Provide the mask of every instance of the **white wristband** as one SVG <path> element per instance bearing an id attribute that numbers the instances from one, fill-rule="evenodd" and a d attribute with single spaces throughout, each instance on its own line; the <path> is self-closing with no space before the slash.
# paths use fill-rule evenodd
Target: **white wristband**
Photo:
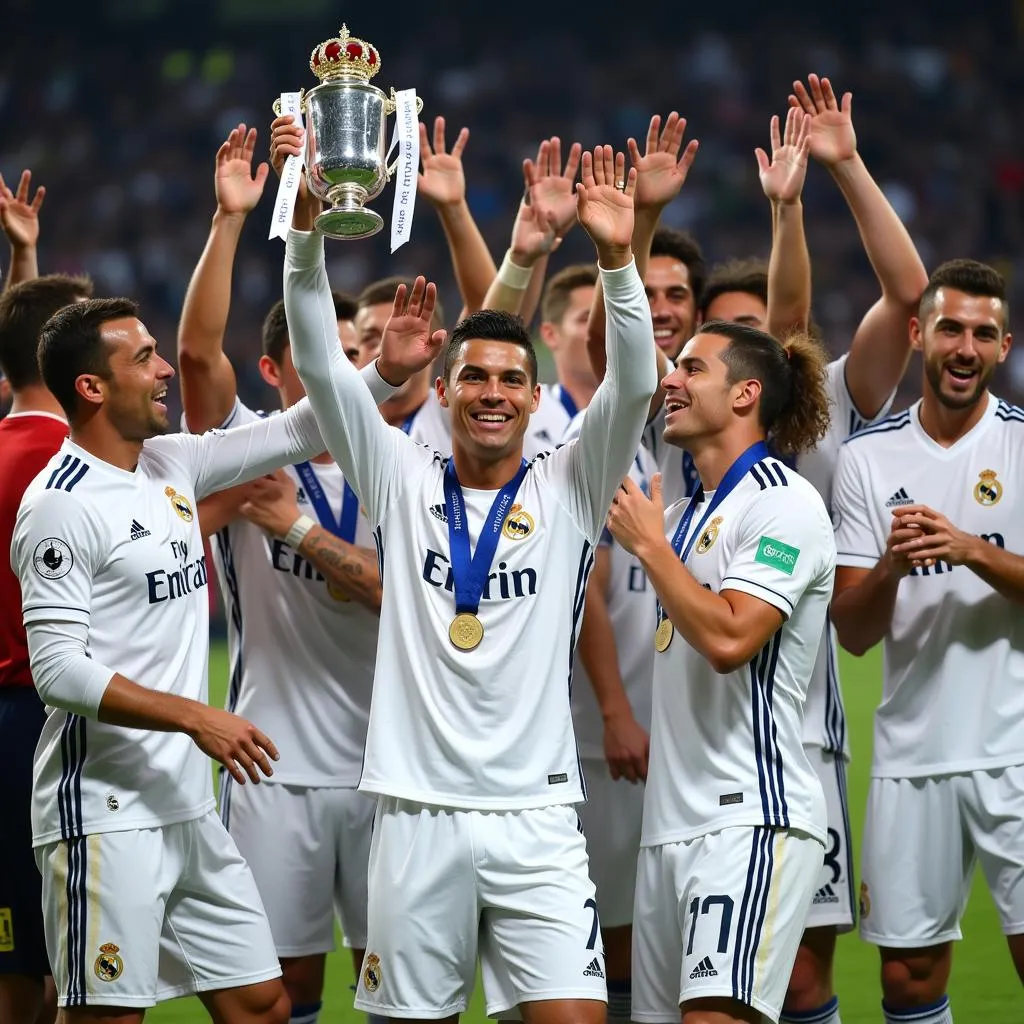
<path id="1" fill-rule="evenodd" d="M 497 280 L 502 284 L 514 290 L 526 290 L 529 285 L 532 275 L 532 267 L 523 268 L 513 262 L 511 258 L 511 250 L 508 250 L 497 273 Z"/>
<path id="2" fill-rule="evenodd" d="M 302 541 L 310 531 L 316 524 L 314 520 L 306 515 L 300 515 L 298 519 L 290 527 L 284 538 L 284 542 L 294 550 L 297 550 Z"/>

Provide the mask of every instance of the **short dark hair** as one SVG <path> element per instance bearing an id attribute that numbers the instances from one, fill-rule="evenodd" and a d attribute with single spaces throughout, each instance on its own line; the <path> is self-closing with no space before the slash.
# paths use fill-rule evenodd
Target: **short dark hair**
<path id="1" fill-rule="evenodd" d="M 262 328 L 262 353 L 279 365 L 283 358 L 285 350 L 290 343 L 283 299 L 277 301 L 271 308 L 264 320 Z M 350 295 L 332 290 L 336 320 L 353 320 L 358 308 L 356 299 Z"/>
<path id="2" fill-rule="evenodd" d="M 592 264 L 575 264 L 566 267 L 551 277 L 545 285 L 541 303 L 541 317 L 543 322 L 559 323 L 564 316 L 569 304 L 572 292 L 578 288 L 595 286 L 598 278 L 597 267 Z"/>
<path id="3" fill-rule="evenodd" d="M 828 357 L 823 347 L 805 333 L 794 332 L 781 343 L 765 332 L 746 324 L 715 320 L 702 325 L 699 333 L 717 335 L 728 339 L 729 345 L 720 356 L 727 368 L 727 381 L 732 384 L 742 380 L 757 379 L 761 385 L 759 414 L 761 426 L 782 454 L 795 454 L 813 449 L 828 430 L 830 419 L 830 403 L 826 386 Z"/>
<path id="4" fill-rule="evenodd" d="M 15 391 L 41 382 L 37 353 L 41 330 L 52 315 L 65 306 L 93 295 L 93 282 L 85 276 L 47 275 L 13 285 L 0 295 L 0 368 Z"/>
<path id="5" fill-rule="evenodd" d="M 452 332 L 444 355 L 443 374 L 444 381 L 449 381 L 452 368 L 464 343 L 469 340 L 485 340 L 506 342 L 520 347 L 526 352 L 531 386 L 537 383 L 538 367 L 535 349 L 528 330 L 521 317 L 506 312 L 485 309 L 471 314 L 458 323 Z"/>
<path id="6" fill-rule="evenodd" d="M 691 289 L 699 306 L 707 280 L 707 266 L 699 243 L 689 233 L 668 227 L 658 227 L 653 234 L 650 257 L 667 256 L 682 262 L 688 269 Z"/>
<path id="7" fill-rule="evenodd" d="M 747 294 L 759 299 L 767 307 L 768 299 L 768 263 L 760 259 L 733 259 L 712 268 L 701 291 L 698 309 L 702 318 L 706 317 L 707 312 L 713 301 L 721 295 L 737 292 Z"/>
<path id="8" fill-rule="evenodd" d="M 101 335 L 102 324 L 115 320 L 138 317 L 138 303 L 126 298 L 88 299 L 65 306 L 48 319 L 41 332 L 38 348 L 38 363 L 43 382 L 60 404 L 70 423 L 74 422 L 77 404 L 76 379 L 83 374 L 95 374 L 106 379 L 110 376 L 109 351 Z"/>
<path id="9" fill-rule="evenodd" d="M 1005 281 L 1002 275 L 992 267 L 971 259 L 954 259 L 941 264 L 931 275 L 919 302 L 919 317 L 923 320 L 933 311 L 936 294 L 940 288 L 951 288 L 971 295 L 998 299 L 1003 305 L 1003 331 L 1009 330 L 1009 305 Z"/>
<path id="10" fill-rule="evenodd" d="M 358 309 L 374 305 L 386 304 L 393 305 L 398 286 L 404 284 L 407 290 L 407 296 L 412 289 L 414 281 L 402 277 L 394 276 L 373 282 L 366 286 L 359 294 L 356 301 Z M 443 307 L 439 296 L 433 314 L 431 328 L 435 330 L 443 328 L 445 320 Z"/>

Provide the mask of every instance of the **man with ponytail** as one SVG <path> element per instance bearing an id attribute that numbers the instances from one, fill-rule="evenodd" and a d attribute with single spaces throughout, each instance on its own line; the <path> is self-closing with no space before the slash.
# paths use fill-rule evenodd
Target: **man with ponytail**
<path id="1" fill-rule="evenodd" d="M 746 324 L 712 320 L 687 343 L 662 385 L 666 393 L 665 442 L 690 452 L 701 481 L 694 495 L 663 509 L 660 477 L 655 476 L 649 500 L 631 480 L 624 481 L 608 516 L 614 537 L 640 560 L 659 598 L 650 757 L 635 901 L 633 955 L 633 1020 L 653 1024 L 683 1024 L 778 1020 L 822 863 L 827 835 L 824 792 L 802 746 L 802 709 L 825 622 L 837 555 L 826 505 L 812 485 L 768 451 L 795 455 L 813 448 L 829 428 L 825 352 L 807 336 L 795 333 L 784 343 Z"/>

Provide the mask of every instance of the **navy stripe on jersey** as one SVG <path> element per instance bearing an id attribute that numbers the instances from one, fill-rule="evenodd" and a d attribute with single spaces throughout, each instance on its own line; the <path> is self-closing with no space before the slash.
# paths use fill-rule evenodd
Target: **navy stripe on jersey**
<path id="1" fill-rule="evenodd" d="M 384 575 L 384 541 L 381 527 L 378 526 L 373 533 L 377 556 L 378 568 L 381 584 L 383 587 Z"/>
<path id="2" fill-rule="evenodd" d="M 49 489 L 53 486 L 56 479 L 67 467 L 73 457 L 70 453 L 65 454 L 61 463 L 52 473 L 47 482 L 44 489 Z"/>
<path id="3" fill-rule="evenodd" d="M 844 440 L 843 445 L 877 434 L 901 430 L 910 425 L 911 421 L 911 410 L 908 409 L 901 413 L 886 418 L 870 425 L 852 434 Z"/>
<path id="4" fill-rule="evenodd" d="M 736 934 L 732 978 L 732 994 L 734 998 L 749 1005 L 751 1001 L 756 961 L 772 881 L 774 833 L 770 828 L 754 827 L 751 851 L 744 893 L 740 903 L 740 911 Z"/>
<path id="5" fill-rule="evenodd" d="M 845 854 L 849 907 L 856 907 L 854 888 L 854 871 L 852 851 L 852 831 L 849 817 L 845 759 L 841 753 L 835 756 L 834 764 L 843 820 Z"/>
<path id="6" fill-rule="evenodd" d="M 841 757 L 845 748 L 845 711 L 839 679 L 836 652 L 830 617 L 826 611 L 825 638 L 826 678 L 825 701 L 825 736 L 826 744 L 824 749 Z"/>
<path id="7" fill-rule="evenodd" d="M 785 469 L 781 463 L 773 459 L 763 459 L 751 467 L 749 471 L 759 486 L 761 490 L 765 490 L 769 487 L 782 486 L 788 486 L 788 480 Z"/>
<path id="8" fill-rule="evenodd" d="M 593 546 L 586 540 L 582 549 L 574 595 L 570 641 L 568 653 L 567 698 L 571 698 L 573 678 L 574 656 L 584 612 L 587 582 L 595 560 Z M 577 742 L 576 747 L 577 767 L 583 796 L 586 800 L 587 792 L 582 763 Z"/>
<path id="9" fill-rule="evenodd" d="M 225 526 L 215 535 L 219 553 L 224 567 L 224 575 L 228 591 L 230 619 L 235 632 L 235 656 L 229 684 L 227 710 L 234 712 L 241 689 L 243 668 L 242 643 L 243 625 L 240 595 L 234 563 L 230 535 L 230 526 Z"/>
<path id="10" fill-rule="evenodd" d="M 1024 410 L 1020 407 L 1011 405 L 1000 398 L 998 402 L 995 415 L 996 417 L 1005 422 L 1020 422 L 1024 423 Z"/>
<path id="11" fill-rule="evenodd" d="M 62 772 L 57 791 L 58 807 L 61 823 L 61 837 L 67 839 L 82 835 L 82 813 L 81 780 L 86 754 L 86 721 L 82 716 L 68 713 L 61 731 L 60 743 Z"/>
<path id="12" fill-rule="evenodd" d="M 88 924 L 87 917 L 88 900 L 87 893 L 87 837 L 80 836 L 67 840 L 66 847 L 68 861 L 66 886 L 67 908 L 67 934 L 66 938 L 67 980 L 66 1002 L 68 1006 L 86 1006 L 86 953 Z"/>
<path id="13" fill-rule="evenodd" d="M 219 797 L 220 809 L 220 816 L 222 823 L 226 829 L 230 829 L 230 809 L 232 790 L 233 777 L 223 766 L 219 769 L 220 781 Z"/>
<path id="14" fill-rule="evenodd" d="M 788 827 L 789 821 L 783 774 L 782 752 L 777 740 L 777 732 L 772 709 L 774 681 L 783 629 L 779 629 L 749 665 L 751 684 L 751 705 L 755 755 L 757 763 L 760 795 L 765 824 Z"/>
<path id="15" fill-rule="evenodd" d="M 60 467 L 52 473 L 46 485 L 46 489 L 63 489 L 69 492 L 78 484 L 85 475 L 89 468 L 88 464 L 81 461 L 77 456 L 72 457 L 69 453 L 65 458 Z"/>

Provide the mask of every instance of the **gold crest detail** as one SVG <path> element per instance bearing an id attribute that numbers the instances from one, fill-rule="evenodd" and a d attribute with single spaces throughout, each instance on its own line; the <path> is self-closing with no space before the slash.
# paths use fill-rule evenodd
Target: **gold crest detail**
<path id="1" fill-rule="evenodd" d="M 189 500 L 182 495 L 177 493 L 172 486 L 165 487 L 165 494 L 169 499 L 175 512 L 181 519 L 187 523 L 193 522 L 194 514 L 192 506 Z"/>
<path id="2" fill-rule="evenodd" d="M 363 984 L 367 991 L 374 992 L 378 990 L 382 983 L 382 972 L 380 964 L 380 958 L 375 954 L 371 953 L 365 957 L 363 972 Z"/>
<path id="3" fill-rule="evenodd" d="M 523 510 L 521 504 L 513 504 L 502 526 L 502 532 L 509 540 L 523 540 L 535 529 L 535 522 L 532 516 Z"/>
<path id="4" fill-rule="evenodd" d="M 99 947 L 99 954 L 94 963 L 94 972 L 100 980 L 108 983 L 116 980 L 121 976 L 124 966 L 123 960 L 119 955 L 119 947 L 113 943 L 105 943 Z"/>
<path id="5" fill-rule="evenodd" d="M 695 554 L 704 554 L 713 546 L 718 536 L 720 526 L 723 521 L 723 517 L 717 515 L 711 521 L 700 537 L 696 545 L 695 550 Z"/>
<path id="6" fill-rule="evenodd" d="M 996 505 L 1003 495 L 1003 485 L 997 479 L 997 472 L 988 468 L 979 474 L 979 480 L 973 491 L 974 498 L 980 504 L 987 507 Z"/>
<path id="7" fill-rule="evenodd" d="M 867 918 L 870 914 L 871 904 L 868 884 L 862 880 L 860 885 L 859 894 L 859 912 L 861 919 Z"/>

